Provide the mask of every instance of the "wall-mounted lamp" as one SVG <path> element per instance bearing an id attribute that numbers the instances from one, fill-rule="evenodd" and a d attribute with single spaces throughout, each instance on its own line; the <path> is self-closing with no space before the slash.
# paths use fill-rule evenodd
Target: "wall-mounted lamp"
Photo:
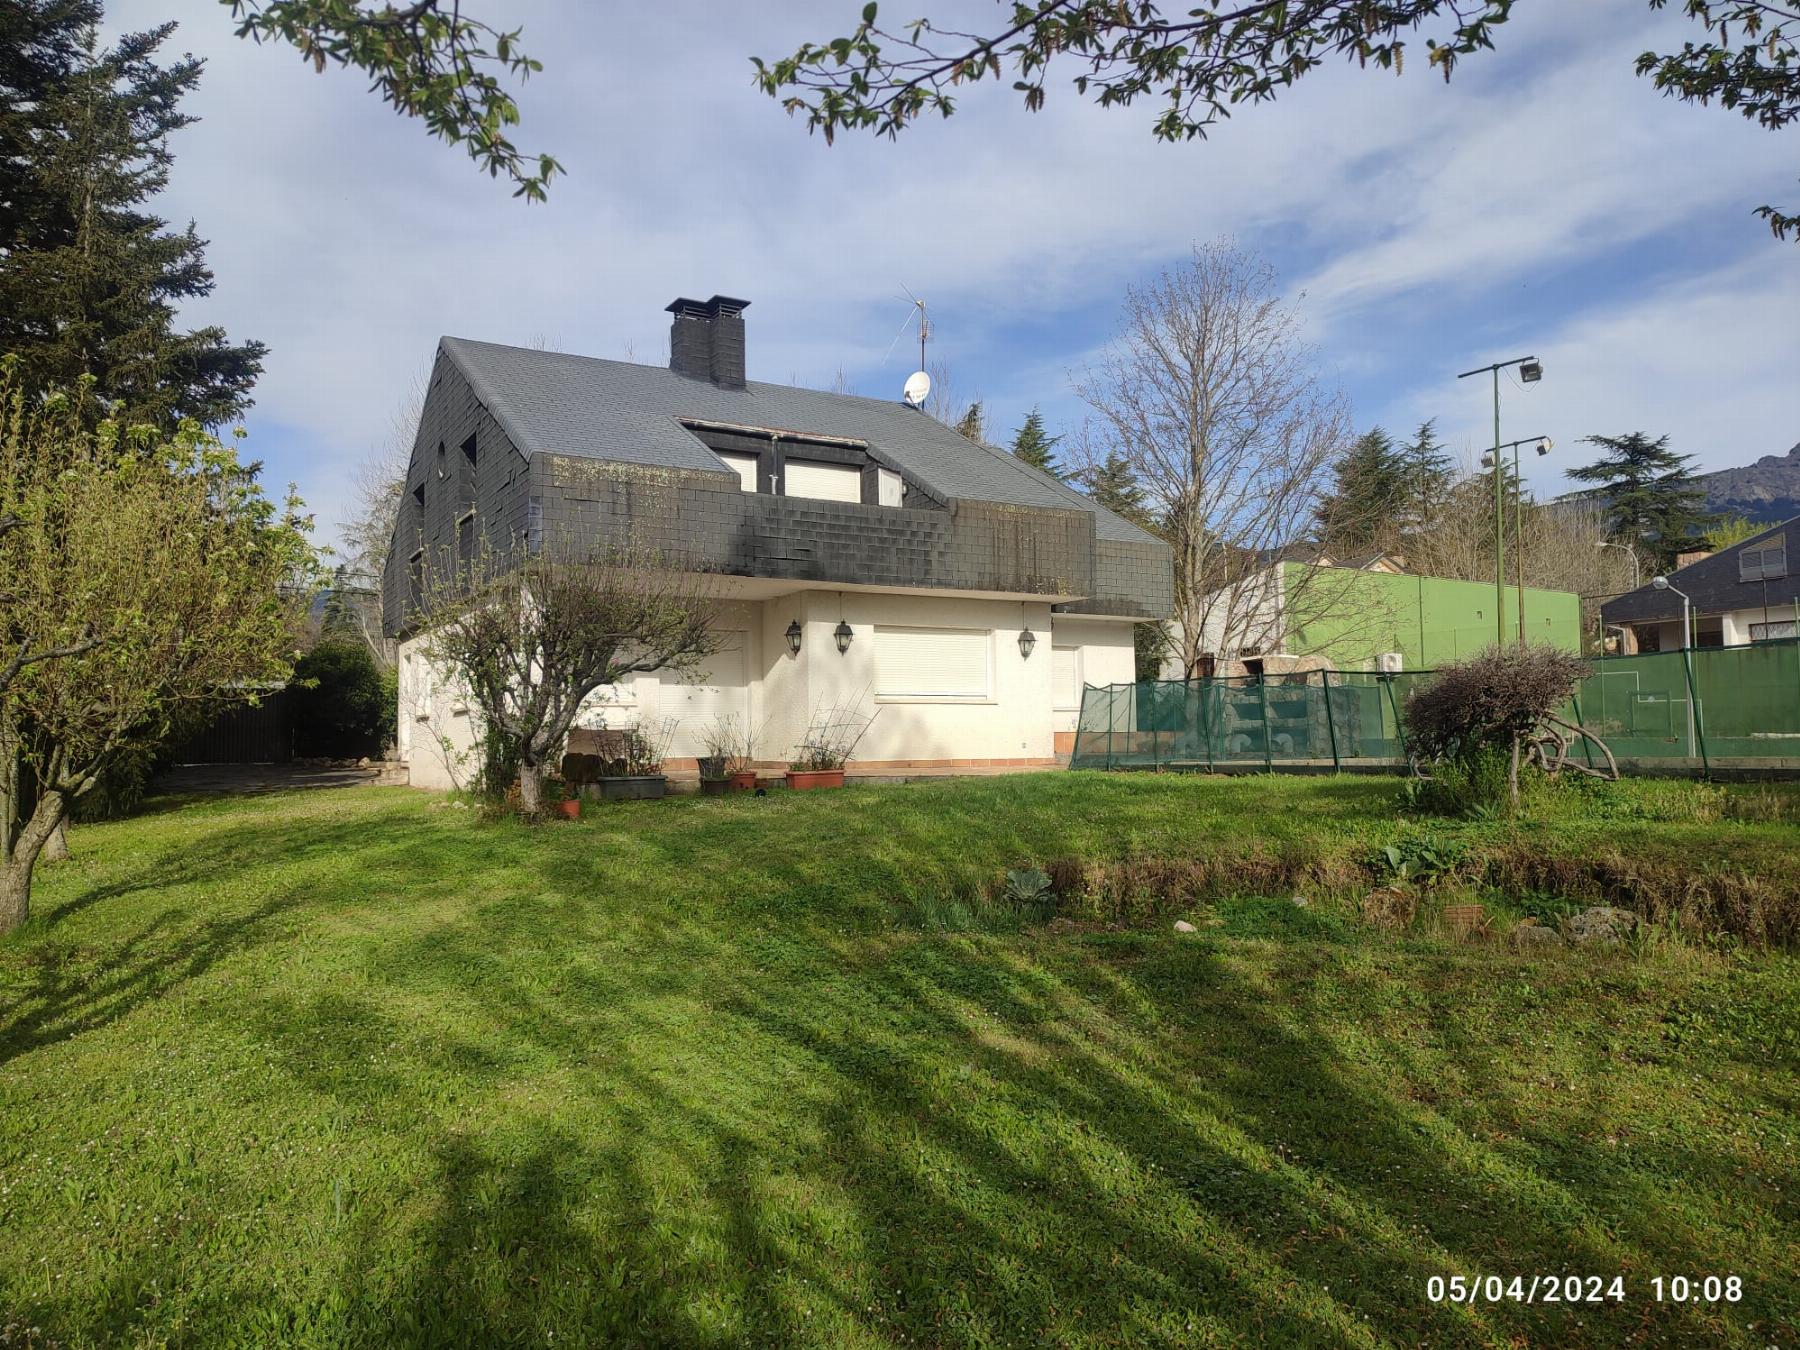
<path id="1" fill-rule="evenodd" d="M 846 653 L 852 641 L 853 633 L 847 622 L 841 619 L 834 632 L 836 647 L 840 654 Z"/>
<path id="2" fill-rule="evenodd" d="M 798 621 L 794 620 L 789 625 L 785 634 L 787 645 L 791 655 L 797 656 L 801 649 L 803 631 Z"/>
<path id="3" fill-rule="evenodd" d="M 1037 643 L 1037 638 L 1030 628 L 1026 627 L 1020 633 L 1018 637 L 1018 645 L 1023 659 L 1029 659 Z"/>

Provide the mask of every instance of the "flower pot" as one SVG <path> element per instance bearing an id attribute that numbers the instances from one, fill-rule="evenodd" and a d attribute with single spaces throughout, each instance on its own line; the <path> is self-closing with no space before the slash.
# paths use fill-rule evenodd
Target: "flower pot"
<path id="1" fill-rule="evenodd" d="M 575 820 L 580 818 L 580 798 L 571 798 L 555 802 L 556 813 L 566 819 Z"/>
<path id="2" fill-rule="evenodd" d="M 731 774 L 727 781 L 732 792 L 751 792 L 755 790 L 757 785 L 757 773 L 753 770 L 745 770 Z"/>
<path id="3" fill-rule="evenodd" d="M 637 776 L 603 777 L 599 779 L 587 789 L 590 795 L 596 795 L 606 800 L 660 799 L 666 795 L 667 779 L 662 775 L 643 775 Z"/>
<path id="4" fill-rule="evenodd" d="M 791 790 L 812 790 L 844 787 L 844 769 L 838 768 L 822 770 L 788 770 L 785 775 L 786 784 Z"/>
<path id="5" fill-rule="evenodd" d="M 725 778 L 702 778 L 699 782 L 699 789 L 702 795 L 711 796 L 723 796 L 731 785 L 730 780 Z"/>

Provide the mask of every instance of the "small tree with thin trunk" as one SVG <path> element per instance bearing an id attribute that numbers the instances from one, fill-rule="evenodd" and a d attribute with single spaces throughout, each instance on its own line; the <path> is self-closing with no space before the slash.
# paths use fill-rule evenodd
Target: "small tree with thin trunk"
<path id="1" fill-rule="evenodd" d="M 118 759 L 159 744 L 199 710 L 246 697 L 244 690 L 288 679 L 315 563 L 296 498 L 278 513 L 236 454 L 189 422 L 168 442 L 103 421 L 87 430 L 88 389 L 36 402 L 14 384 L 0 391 L 0 518 L 13 522 L 0 538 L 0 571 L 7 599 L 0 611 L 0 675 L 0 760 L 12 771 L 0 778 L 0 815 L 7 822 L 0 868 L 0 932 L 12 930 L 28 917 L 33 869 L 75 802 L 92 791 Z"/>
<path id="2" fill-rule="evenodd" d="M 1121 331 L 1077 390 L 1097 415 L 1082 444 L 1082 477 L 1107 469 L 1130 474 L 1173 554 L 1177 654 L 1186 678 L 1200 671 L 1203 657 L 1278 650 L 1292 612 L 1315 615 L 1340 606 L 1299 592 L 1328 589 L 1328 569 L 1307 569 L 1277 601 L 1274 565 L 1282 550 L 1306 537 L 1331 463 L 1349 439 L 1344 400 L 1315 374 L 1313 351 L 1301 341 L 1299 315 L 1280 295 L 1268 264 L 1223 240 L 1196 248 L 1190 261 L 1127 293 Z"/>
<path id="3" fill-rule="evenodd" d="M 544 777 L 559 761 L 584 702 L 592 693 L 641 672 L 688 671 L 717 648 L 708 583 L 660 557 L 614 552 L 586 558 L 570 548 L 546 548 L 517 562 L 491 556 L 459 574 L 447 568 L 435 586 L 427 622 L 433 626 L 424 654 L 458 681 L 480 719 L 483 733 L 484 779 L 490 792 L 503 792 L 516 772 L 524 813 L 533 817 L 542 809 Z"/>

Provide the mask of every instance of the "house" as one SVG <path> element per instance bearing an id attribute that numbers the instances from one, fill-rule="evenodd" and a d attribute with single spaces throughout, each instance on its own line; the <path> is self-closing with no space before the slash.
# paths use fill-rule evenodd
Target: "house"
<path id="1" fill-rule="evenodd" d="M 1412 574 L 1399 555 L 1382 552 L 1337 556 L 1309 543 L 1265 553 L 1266 565 L 1247 574 L 1230 592 L 1217 592 L 1202 601 L 1204 644 L 1217 674 L 1257 673 L 1268 658 L 1282 656 L 1287 670 L 1295 660 L 1339 670 L 1424 669 L 1477 652 L 1497 640 L 1494 584 Z M 1580 601 L 1574 593 L 1526 587 L 1524 631 L 1528 640 L 1580 651 Z M 1519 591 L 1509 584 L 1500 608 L 1509 638 L 1519 632 Z M 1178 649 L 1163 662 L 1165 678 L 1182 678 Z"/>
<path id="2" fill-rule="evenodd" d="M 1625 649 L 1647 652 L 1680 650 L 1683 636 L 1683 593 L 1691 605 L 1692 645 L 1699 647 L 1739 646 L 1800 637 L 1796 624 L 1800 593 L 1800 571 L 1790 570 L 1790 558 L 1800 562 L 1800 516 L 1766 529 L 1737 544 L 1680 566 L 1667 577 L 1670 590 L 1646 584 L 1604 603 L 1601 612 L 1604 625 L 1625 635 Z"/>
<path id="3" fill-rule="evenodd" d="M 674 301 L 668 368 L 444 337 L 435 357 L 382 585 L 385 627 L 401 643 L 399 749 L 417 785 L 449 786 L 477 736 L 450 680 L 425 659 L 425 600 L 435 562 L 544 546 L 652 550 L 718 577 L 716 625 L 724 647 L 691 679 L 655 674 L 600 693 L 583 712 L 583 729 L 675 718 L 670 760 L 678 770 L 700 752 L 706 725 L 728 714 L 757 729 L 756 756 L 772 766 L 785 761 L 817 708 L 852 704 L 875 717 L 851 768 L 1051 765 L 1071 744 L 1083 686 L 1134 678 L 1134 624 L 1170 613 L 1172 578 L 1167 546 L 1063 484 L 996 449 L 975 444 L 908 404 L 746 380 L 745 300 Z"/>

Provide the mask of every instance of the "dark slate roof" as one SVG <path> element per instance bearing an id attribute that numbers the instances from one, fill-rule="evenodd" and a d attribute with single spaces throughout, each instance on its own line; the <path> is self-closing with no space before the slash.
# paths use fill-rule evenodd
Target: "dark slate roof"
<path id="1" fill-rule="evenodd" d="M 1716 614 L 1732 610 L 1755 608 L 1765 603 L 1786 605 L 1800 589 L 1800 517 L 1795 517 L 1669 574 L 1671 584 L 1689 596 L 1696 614 Z M 1658 591 L 1649 583 L 1602 604 L 1602 618 L 1606 623 L 1676 621 L 1682 617 L 1682 600 L 1670 591 Z M 1755 547 L 1785 534 L 1790 576 L 1767 581 L 1740 581 L 1739 556 L 1744 548 Z"/>
<path id="2" fill-rule="evenodd" d="M 725 465 L 680 422 L 683 418 L 864 441 L 937 496 L 1050 509 L 1079 509 L 1094 512 L 1098 538 L 1146 543 L 1154 538 L 1060 482 L 1025 465 L 1002 449 L 976 445 L 935 419 L 899 403 L 758 382 L 734 391 L 660 367 L 444 337 L 440 343 L 521 453 L 551 453 L 703 471 L 728 471 Z"/>

